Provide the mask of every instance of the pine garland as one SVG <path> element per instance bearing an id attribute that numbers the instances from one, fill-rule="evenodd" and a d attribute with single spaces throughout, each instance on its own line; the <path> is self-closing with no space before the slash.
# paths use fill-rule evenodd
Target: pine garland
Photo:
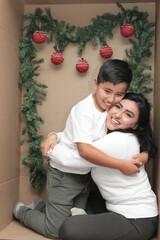
<path id="1" fill-rule="evenodd" d="M 44 90 L 47 86 L 39 83 L 35 80 L 39 75 L 37 71 L 41 63 L 43 63 L 43 59 L 35 60 L 37 50 L 34 45 L 32 38 L 35 31 L 40 30 L 47 32 L 47 42 L 54 42 L 54 49 L 57 51 L 63 52 L 69 43 L 76 44 L 78 45 L 78 55 L 81 56 L 85 47 L 88 42 L 92 42 L 93 46 L 97 46 L 99 41 L 101 45 L 106 45 L 109 38 L 113 39 L 113 34 L 112 32 L 114 28 L 119 27 L 118 29 L 127 22 L 133 25 L 135 30 L 134 38 L 129 38 L 129 40 L 132 45 L 132 49 L 126 49 L 127 62 L 128 62 L 133 72 L 133 78 L 134 80 L 129 89 L 129 91 L 138 93 L 147 94 L 151 92 L 152 88 L 146 86 L 151 83 L 153 80 L 149 73 L 143 73 L 146 71 L 151 70 L 151 66 L 143 63 L 144 58 L 151 56 L 151 47 L 153 46 L 152 39 L 154 35 L 154 30 L 151 29 L 155 26 L 155 23 L 148 21 L 148 12 L 139 12 L 138 7 L 133 7 L 133 9 L 124 9 L 120 3 L 116 4 L 120 8 L 121 12 L 116 15 L 110 13 L 106 13 L 101 16 L 92 19 L 92 24 L 84 27 L 74 26 L 67 24 L 63 21 L 60 22 L 52 17 L 49 7 L 45 9 L 46 14 L 43 14 L 43 10 L 39 8 L 35 9 L 35 14 L 26 14 L 24 17 L 24 21 L 28 20 L 30 24 L 22 28 L 26 33 L 20 42 L 20 52 L 19 56 L 22 61 L 22 65 L 20 71 L 21 77 L 19 81 L 19 86 L 24 87 L 25 91 L 23 98 L 24 102 L 22 105 L 21 112 L 24 116 L 26 120 L 26 123 L 22 130 L 22 135 L 27 137 L 21 140 L 21 145 L 28 142 L 29 146 L 27 156 L 22 158 L 22 163 L 28 167 L 31 175 L 30 180 L 33 188 L 38 189 L 42 186 L 45 180 L 46 173 L 43 167 L 44 158 L 41 153 L 40 146 L 43 136 L 38 136 L 38 130 L 43 121 L 38 115 L 37 110 L 37 104 L 41 105 L 40 96 L 47 96 Z"/>
<path id="2" fill-rule="evenodd" d="M 23 138 L 20 142 L 21 145 L 25 143 L 31 144 L 28 150 L 27 157 L 22 157 L 22 163 L 27 166 L 30 170 L 31 176 L 30 178 L 33 188 L 38 189 L 43 185 L 46 176 L 45 171 L 42 166 L 44 159 L 41 153 L 40 146 L 43 136 L 38 136 L 37 132 L 41 124 L 43 124 L 43 121 L 38 115 L 36 107 L 37 104 L 42 105 L 42 103 L 39 99 L 39 95 L 46 96 L 46 94 L 43 89 L 44 89 L 48 86 L 38 83 L 34 78 L 40 75 L 35 71 L 39 68 L 39 64 L 43 62 L 43 58 L 37 61 L 33 59 L 36 57 L 36 49 L 29 38 L 26 37 L 21 40 L 20 47 L 21 50 L 19 56 L 23 61 L 20 72 L 21 73 L 21 77 L 19 81 L 19 86 L 24 86 L 26 91 L 23 97 L 24 101 L 21 108 L 21 113 L 25 116 L 26 120 L 26 125 L 22 129 L 22 135 L 28 135 L 27 139 Z"/>

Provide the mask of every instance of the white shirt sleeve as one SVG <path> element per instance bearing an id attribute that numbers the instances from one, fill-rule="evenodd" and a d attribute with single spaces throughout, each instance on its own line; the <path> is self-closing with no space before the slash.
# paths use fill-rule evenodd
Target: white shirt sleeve
<path id="1" fill-rule="evenodd" d="M 83 158 L 79 155 L 78 151 L 71 149 L 61 144 L 57 144 L 52 151 L 53 152 L 48 151 L 48 155 L 51 160 L 55 163 L 64 167 L 66 167 L 72 169 L 83 169 L 97 166 L 89 162 Z M 58 153 L 61 152 L 61 155 Z"/>
<path id="2" fill-rule="evenodd" d="M 87 116 L 83 114 L 79 114 L 75 116 L 73 127 L 73 142 L 82 142 L 84 143 L 91 144 L 93 140 L 93 135 L 92 137 L 93 131 L 93 123 L 90 117 Z"/>

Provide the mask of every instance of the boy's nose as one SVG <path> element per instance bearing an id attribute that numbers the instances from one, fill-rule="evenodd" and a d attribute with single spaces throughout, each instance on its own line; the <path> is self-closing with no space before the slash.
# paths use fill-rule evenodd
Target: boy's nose
<path id="1" fill-rule="evenodd" d="M 109 102 L 112 103 L 116 102 L 115 101 L 115 96 L 113 95 L 112 94 L 109 98 Z"/>

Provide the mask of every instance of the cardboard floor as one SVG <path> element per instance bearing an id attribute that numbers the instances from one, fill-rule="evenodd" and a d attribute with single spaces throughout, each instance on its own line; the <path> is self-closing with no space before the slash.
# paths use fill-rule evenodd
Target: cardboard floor
<path id="1" fill-rule="evenodd" d="M 4 229 L 0 232 L 0 240 L 51 240 L 51 239 L 43 237 L 43 236 L 25 227 L 19 222 L 15 220 L 16 221 L 14 221 Z"/>

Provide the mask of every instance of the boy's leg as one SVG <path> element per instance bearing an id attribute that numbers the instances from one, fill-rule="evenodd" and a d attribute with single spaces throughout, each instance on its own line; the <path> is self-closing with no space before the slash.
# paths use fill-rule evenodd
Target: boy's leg
<path id="1" fill-rule="evenodd" d="M 65 189 L 63 189 L 63 185 L 61 182 L 63 178 L 63 173 L 59 171 L 48 166 L 47 179 L 47 183 L 46 187 L 47 193 L 47 199 L 45 208 L 45 212 L 41 212 L 37 210 L 33 210 L 29 208 L 25 207 L 21 207 L 19 211 L 18 212 L 18 216 L 21 222 L 23 222 L 25 226 L 29 227 L 47 237 L 52 238 L 58 237 L 58 232 L 59 228 L 65 219 L 70 216 L 70 203 L 67 203 L 68 199 L 66 194 Z"/>
<path id="2" fill-rule="evenodd" d="M 38 198 L 34 200 L 31 204 L 25 206 L 32 209 L 37 210 L 41 212 L 44 212 L 45 214 L 45 205 L 46 205 L 44 201 L 40 198 Z"/>
<path id="3" fill-rule="evenodd" d="M 66 219 L 70 216 L 70 210 L 73 206 L 73 199 L 82 191 L 83 187 L 81 178 L 83 178 L 81 175 L 64 173 L 52 168 L 49 164 L 47 175 L 47 195 L 46 208 L 46 212 L 44 213 L 34 210 L 29 209 L 25 207 L 21 207 L 18 213 L 18 216 L 23 223 L 27 226 L 44 235 L 48 237 L 58 237 L 58 232 L 61 225 L 64 221 Z"/>
<path id="4" fill-rule="evenodd" d="M 36 205 L 34 209 L 41 212 L 45 213 L 46 211 L 46 203 L 42 201 L 40 202 Z"/>
<path id="5" fill-rule="evenodd" d="M 80 208 L 85 210 L 86 209 L 87 201 L 90 191 L 90 183 L 91 177 L 90 173 L 87 174 L 82 176 L 81 182 L 82 180 L 83 189 L 80 193 L 80 194 L 75 197 L 74 200 L 73 207 Z"/>

